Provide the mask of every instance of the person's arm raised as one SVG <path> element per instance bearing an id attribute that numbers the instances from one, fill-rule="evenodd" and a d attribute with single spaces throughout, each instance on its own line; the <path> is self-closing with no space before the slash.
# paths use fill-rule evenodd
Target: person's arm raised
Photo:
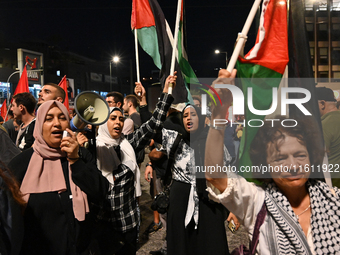
<path id="1" fill-rule="evenodd" d="M 177 76 L 176 77 L 177 71 L 176 72 L 175 70 L 174 75 L 169 75 L 166 80 L 164 85 L 163 92 L 164 93 L 168 93 L 169 85 L 170 83 L 173 84 L 173 88 L 175 88 L 176 84 Z"/>
<path id="2" fill-rule="evenodd" d="M 146 91 L 142 84 L 143 83 L 137 82 L 135 82 L 135 86 L 136 84 L 134 91 L 140 102 L 140 106 L 148 105 L 147 104 L 146 95 Z"/>
<path id="3" fill-rule="evenodd" d="M 145 147 L 158 131 L 161 131 L 162 125 L 166 118 L 166 115 L 170 107 L 170 106 L 174 99 L 172 95 L 167 93 L 168 91 L 168 86 L 170 82 L 174 84 L 174 88 L 177 76 L 175 75 L 169 75 L 165 83 L 163 91 L 158 102 L 151 118 L 131 134 L 127 135 L 126 138 L 133 148 L 137 152 Z"/>
<path id="4" fill-rule="evenodd" d="M 215 167 L 217 165 L 223 167 L 224 151 L 224 136 L 225 124 L 215 124 L 214 120 L 219 119 L 225 119 L 228 109 L 231 105 L 232 101 L 232 96 L 230 90 L 226 89 L 216 89 L 216 91 L 219 95 L 222 101 L 222 105 L 218 104 L 216 106 L 212 103 L 211 112 L 212 112 L 210 129 L 206 140 L 205 163 L 206 169 L 211 169 L 211 167 Z M 227 176 L 224 172 L 210 171 L 206 171 L 205 175 L 207 180 L 213 185 L 221 192 L 222 192 L 226 189 L 228 182 Z M 219 73 L 219 77 L 213 83 L 212 87 L 215 87 L 215 84 L 234 84 L 234 79 L 236 76 L 236 69 L 231 74 L 226 70 L 222 69 Z"/>

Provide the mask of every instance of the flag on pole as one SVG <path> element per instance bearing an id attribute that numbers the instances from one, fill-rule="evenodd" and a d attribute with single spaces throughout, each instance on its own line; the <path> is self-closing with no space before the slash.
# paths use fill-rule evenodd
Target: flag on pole
<path id="1" fill-rule="evenodd" d="M 310 52 L 308 37 L 305 22 L 305 11 L 303 2 L 299 0 L 290 0 L 289 3 L 288 43 L 289 51 L 288 77 L 293 79 L 289 79 L 288 87 L 296 87 L 305 88 L 311 92 L 311 99 L 304 105 L 312 114 L 321 128 L 320 114 L 315 89 L 315 83 Z M 302 114 L 293 104 L 288 111 L 295 116 Z M 303 95 L 297 93 L 288 95 L 292 98 L 296 98 Z"/>
<path id="2" fill-rule="evenodd" d="M 182 2 L 181 14 L 179 28 L 177 51 L 177 58 L 182 72 L 185 79 L 186 84 L 199 84 L 199 82 L 195 73 L 188 61 L 188 57 L 186 51 L 186 35 L 184 11 L 185 11 L 184 6 L 184 0 Z"/>
<path id="3" fill-rule="evenodd" d="M 140 44 L 144 51 L 149 54 L 152 58 L 156 66 L 157 66 L 160 70 L 162 66 L 158 48 L 158 42 L 156 28 L 155 20 L 148 0 L 133 0 L 132 4 L 131 25 L 131 30 L 137 30 L 137 36 Z"/>
<path id="4" fill-rule="evenodd" d="M 5 117 L 6 119 L 7 110 L 6 99 L 5 99 L 0 110 L 0 114 L 1 116 L 4 120 L 6 123 L 6 121 Z"/>
<path id="5" fill-rule="evenodd" d="M 137 29 L 138 40 L 142 48 L 152 57 L 155 64 L 160 70 L 160 81 L 163 85 L 165 81 L 170 74 L 171 59 L 172 55 L 173 38 L 171 30 L 157 1 L 158 0 L 133 0 L 132 8 L 131 23 L 132 29 Z M 188 90 L 185 85 L 184 79 L 178 62 L 176 60 L 175 71 L 177 71 L 177 85 L 173 92 L 173 95 L 175 99 L 174 103 L 187 102 Z"/>
<path id="6" fill-rule="evenodd" d="M 65 96 L 64 104 L 68 111 L 69 109 L 69 103 L 68 94 L 67 85 L 66 74 L 62 79 L 58 85 L 59 86 L 64 90 L 66 95 Z"/>
<path id="7" fill-rule="evenodd" d="M 250 86 L 253 90 L 253 105 L 256 110 L 268 110 L 272 102 L 272 89 L 279 86 L 288 61 L 288 45 L 287 22 L 287 7 L 285 1 L 273 0 L 263 2 L 258 33 L 255 45 L 245 56 L 244 58 L 240 57 L 237 64 L 238 76 L 241 81 L 244 97 L 248 99 L 247 90 Z M 249 154 L 250 145 L 258 130 L 258 127 L 252 127 L 245 125 L 243 134 L 240 145 L 239 154 L 239 165 L 247 166 L 251 166 L 251 162 Z M 259 119 L 263 120 L 265 116 L 259 116 L 254 114 L 249 111 L 248 107 L 245 107 L 245 117 L 246 121 L 252 119 Z"/>
<path id="8" fill-rule="evenodd" d="M 25 66 L 22 73 L 19 81 L 13 95 L 15 95 L 19 93 L 28 92 L 29 94 L 29 88 L 27 74 L 26 64 Z"/>

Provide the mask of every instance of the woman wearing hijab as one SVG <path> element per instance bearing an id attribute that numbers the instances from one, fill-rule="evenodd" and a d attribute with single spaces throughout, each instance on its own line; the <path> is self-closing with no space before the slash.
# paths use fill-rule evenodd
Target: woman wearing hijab
<path id="1" fill-rule="evenodd" d="M 220 205 L 209 200 L 207 195 L 204 176 L 204 173 L 200 173 L 195 169 L 204 165 L 205 144 L 207 135 L 207 129 L 203 127 L 205 119 L 200 114 L 200 109 L 192 105 L 187 105 L 182 112 L 182 123 L 185 130 L 183 137 L 179 144 L 175 154 L 175 162 L 172 168 L 172 184 L 170 188 L 170 203 L 168 211 L 167 232 L 168 250 L 168 254 L 184 255 L 193 254 L 229 254 L 226 238 L 226 233 L 224 225 L 224 210 Z M 162 131 L 162 146 L 165 153 L 169 155 L 172 147 L 179 132 L 173 130 L 163 129 Z M 230 161 L 231 157 L 225 148 L 225 155 L 226 161 Z"/>
<path id="2" fill-rule="evenodd" d="M 111 186 L 111 193 L 108 199 L 110 203 L 110 209 L 103 209 L 104 214 L 101 217 L 100 225 L 102 226 L 97 238 L 103 254 L 120 254 L 127 255 L 136 253 L 139 218 L 135 193 L 135 185 L 141 178 L 135 173 L 139 173 L 135 154 L 146 146 L 157 131 L 161 129 L 168 110 L 174 98 L 167 93 L 168 89 L 169 83 L 175 84 L 177 76 L 169 76 L 166 81 L 163 92 L 151 118 L 139 128 L 129 135 L 123 136 L 122 131 L 124 124 L 124 115 L 120 108 L 110 108 L 111 112 L 107 122 L 99 127 L 97 139 L 97 164 L 102 173 L 108 180 Z M 118 244 L 123 243 L 123 245 Z"/>
<path id="3" fill-rule="evenodd" d="M 41 106 L 37 114 L 34 132 L 35 142 L 31 148 L 18 155 L 10 162 L 9 167 L 16 177 L 20 184 L 20 189 L 27 204 L 24 213 L 24 239 L 20 254 L 78 254 L 85 251 L 90 243 L 91 231 L 88 201 L 100 203 L 104 200 L 109 190 L 109 184 L 91 161 L 91 155 L 84 150 L 80 150 L 75 135 L 69 128 L 69 117 L 67 109 L 60 102 L 50 100 Z M 63 137 L 63 133 L 66 129 L 70 137 Z"/>

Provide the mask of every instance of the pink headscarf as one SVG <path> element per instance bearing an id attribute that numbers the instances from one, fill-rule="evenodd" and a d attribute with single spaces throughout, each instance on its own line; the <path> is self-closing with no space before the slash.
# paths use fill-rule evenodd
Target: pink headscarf
<path id="1" fill-rule="evenodd" d="M 34 135 L 35 141 L 33 145 L 34 152 L 30 161 L 20 189 L 24 196 L 24 198 L 27 202 L 31 193 L 40 193 L 56 191 L 60 193 L 67 190 L 61 163 L 60 158 L 66 157 L 66 153 L 61 151 L 60 148 L 53 148 L 49 147 L 43 138 L 43 132 L 42 130 L 45 118 L 52 105 L 55 104 L 64 114 L 69 122 L 69 118 L 68 111 L 64 105 L 58 101 L 50 100 L 41 105 L 37 113 L 35 127 L 33 135 Z M 85 220 L 85 214 L 89 212 L 89 209 L 87 199 L 87 195 L 76 186 L 72 180 L 71 175 L 71 168 L 69 163 L 69 179 L 73 202 L 73 209 L 75 217 L 80 221 Z"/>

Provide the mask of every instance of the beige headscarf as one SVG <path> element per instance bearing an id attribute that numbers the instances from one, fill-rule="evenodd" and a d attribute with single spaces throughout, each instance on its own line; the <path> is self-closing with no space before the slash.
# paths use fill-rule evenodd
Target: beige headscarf
<path id="1" fill-rule="evenodd" d="M 45 118 L 52 105 L 55 104 L 64 114 L 69 122 L 69 116 L 66 108 L 62 103 L 52 100 L 46 102 L 40 106 L 37 114 L 35 127 L 33 135 L 34 135 L 35 141 L 33 145 L 34 152 L 30 161 L 20 189 L 24 196 L 24 198 L 27 202 L 31 193 L 40 193 L 56 191 L 60 193 L 67 190 L 61 163 L 60 158 L 66 157 L 66 153 L 62 152 L 59 148 L 53 148 L 49 147 L 43 138 L 42 129 Z M 72 180 L 71 173 L 71 168 L 69 164 L 69 179 L 73 202 L 73 209 L 75 217 L 80 221 L 85 220 L 85 214 L 89 212 L 87 197 L 87 195 L 76 186 Z"/>

